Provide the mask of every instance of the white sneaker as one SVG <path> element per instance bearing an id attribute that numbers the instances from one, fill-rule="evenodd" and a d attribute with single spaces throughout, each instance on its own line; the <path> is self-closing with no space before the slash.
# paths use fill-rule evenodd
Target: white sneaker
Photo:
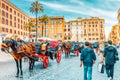
<path id="1" fill-rule="evenodd" d="M 109 77 L 108 80 L 112 80 L 112 77 Z"/>
<path id="2" fill-rule="evenodd" d="M 110 77 L 110 80 L 112 80 L 112 77 Z"/>

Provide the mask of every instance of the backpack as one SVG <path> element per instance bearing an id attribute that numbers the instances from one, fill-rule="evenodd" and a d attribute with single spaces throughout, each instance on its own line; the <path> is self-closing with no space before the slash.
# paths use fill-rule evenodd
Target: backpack
<path id="1" fill-rule="evenodd" d="M 107 50 L 106 58 L 105 62 L 106 60 L 106 64 L 111 64 L 111 65 L 115 63 L 115 54 L 114 50 Z"/>

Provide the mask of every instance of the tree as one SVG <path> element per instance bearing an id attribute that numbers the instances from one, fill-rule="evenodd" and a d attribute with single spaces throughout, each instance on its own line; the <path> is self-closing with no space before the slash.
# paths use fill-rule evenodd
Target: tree
<path id="1" fill-rule="evenodd" d="M 45 29 L 45 38 L 46 36 L 46 24 L 49 22 L 49 17 L 46 15 L 44 15 L 40 18 L 42 23 L 45 24 L 44 28 L 42 27 L 42 37 L 43 35 L 43 29 L 44 29 Z"/>
<path id="2" fill-rule="evenodd" d="M 35 26 L 32 22 L 28 21 L 30 22 L 26 23 L 24 27 L 27 28 L 28 28 L 29 32 L 29 38 L 30 40 L 30 35 L 31 29 L 32 27 L 36 27 Z"/>
<path id="3" fill-rule="evenodd" d="M 37 17 L 38 19 L 38 14 L 39 12 L 43 12 L 43 8 L 42 5 L 37 1 L 39 0 L 36 1 L 31 4 L 32 6 L 30 8 L 30 12 L 35 13 L 36 17 L 36 42 L 37 40 L 37 34 L 38 30 L 37 32 L 38 28 L 38 21 Z"/>

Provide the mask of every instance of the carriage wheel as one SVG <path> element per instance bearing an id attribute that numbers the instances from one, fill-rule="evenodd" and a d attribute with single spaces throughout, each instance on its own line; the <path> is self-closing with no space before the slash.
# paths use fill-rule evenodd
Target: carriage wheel
<path id="1" fill-rule="evenodd" d="M 59 50 L 56 56 L 57 63 L 59 63 L 61 60 L 61 54 L 60 50 Z"/>
<path id="2" fill-rule="evenodd" d="M 43 66 L 45 68 L 49 67 L 48 66 L 49 61 L 48 56 L 46 56 L 44 57 Z"/>

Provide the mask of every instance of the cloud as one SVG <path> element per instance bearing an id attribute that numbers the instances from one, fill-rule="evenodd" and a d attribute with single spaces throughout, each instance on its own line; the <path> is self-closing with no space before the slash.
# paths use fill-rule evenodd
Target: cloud
<path id="1" fill-rule="evenodd" d="M 108 1 L 116 2 L 120 2 L 120 0 L 110 0 Z"/>
<path id="2" fill-rule="evenodd" d="M 59 14 L 55 12 L 60 12 L 59 15 L 62 14 L 63 14 L 66 19 L 67 17 L 67 21 L 69 19 L 74 19 L 76 15 L 78 15 L 82 17 L 86 17 L 88 18 L 92 16 L 95 17 L 97 17 L 105 19 L 105 30 L 107 37 L 111 29 L 111 27 L 117 23 L 117 11 L 115 10 L 117 6 L 117 10 L 119 6 L 118 1 L 120 1 L 120 0 L 103 0 L 95 1 L 90 3 L 90 1 L 84 0 L 69 0 L 66 2 L 63 1 L 65 0 L 50 0 L 52 1 L 46 0 L 39 0 L 39 2 L 44 6 L 42 7 L 46 7 L 45 11 L 46 10 L 48 13 L 50 9 L 51 10 L 54 10 L 50 13 L 48 14 L 50 15 L 57 14 Z M 29 3 L 31 3 L 35 1 L 36 0 L 24 0 L 27 1 Z M 29 15 L 34 17 L 34 15 L 29 13 L 28 13 Z M 66 17 L 65 13 L 69 13 L 68 14 Z M 104 3 L 101 2 L 105 1 L 104 2 Z M 82 15 L 84 16 L 81 16 Z"/>
<path id="3" fill-rule="evenodd" d="M 71 13 L 84 15 L 88 16 L 92 16 L 95 17 L 93 16 L 99 17 L 105 19 L 105 30 L 107 38 L 110 31 L 112 26 L 117 23 L 117 18 L 116 20 L 117 16 L 117 11 L 104 10 L 104 9 L 92 7 L 87 6 L 86 7 L 84 3 L 77 0 L 76 1 L 70 0 L 72 2 L 77 3 L 83 5 L 81 7 L 79 6 L 66 5 L 64 4 L 56 3 L 50 2 L 52 3 L 48 2 L 42 2 L 44 1 L 40 2 L 44 5 L 49 7 L 50 8 L 54 9 L 55 10 L 67 12 L 71 12 Z"/>

